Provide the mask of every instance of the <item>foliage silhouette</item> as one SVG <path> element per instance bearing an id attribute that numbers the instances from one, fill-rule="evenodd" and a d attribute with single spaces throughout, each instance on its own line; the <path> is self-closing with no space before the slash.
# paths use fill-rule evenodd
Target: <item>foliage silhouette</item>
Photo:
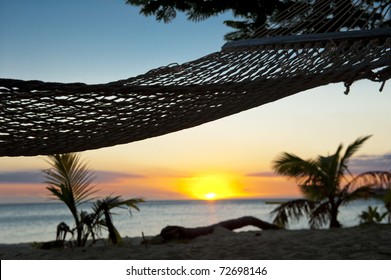
<path id="1" fill-rule="evenodd" d="M 359 215 L 360 221 L 361 224 L 365 224 L 380 223 L 388 214 L 388 212 L 381 214 L 378 212 L 378 207 L 371 208 L 373 207 L 369 206 L 368 207 L 367 211 L 361 211 L 363 212 Z"/>
<path id="2" fill-rule="evenodd" d="M 245 1 L 231 0 L 211 0 L 207 1 L 193 0 L 127 0 L 125 3 L 140 7 L 140 13 L 146 16 L 155 16 L 156 20 L 168 23 L 175 19 L 178 12 L 186 13 L 188 20 L 193 21 L 200 21 L 230 11 L 236 20 L 230 20 L 224 21 L 224 24 L 236 30 L 225 35 L 225 39 L 229 41 L 238 40 L 252 36 L 257 32 L 272 29 L 279 29 L 284 28 L 285 34 L 291 34 L 294 30 L 304 31 L 329 32 L 337 31 L 342 28 L 348 27 L 360 29 L 368 23 L 369 27 L 387 27 L 391 26 L 391 3 L 387 0 L 364 0 L 359 3 L 363 6 L 357 5 L 357 1 L 349 0 L 340 1 L 332 0 L 315 0 L 311 1 L 297 0 L 249 0 Z M 284 22 L 288 22 L 293 23 L 290 28 L 282 27 Z M 290 11 L 293 7 L 297 12 L 293 14 L 283 11 Z M 385 21 L 383 19 L 384 13 L 387 13 Z"/>
<path id="3" fill-rule="evenodd" d="M 131 208 L 135 209 L 139 211 L 139 209 L 137 206 L 138 203 L 144 202 L 144 200 L 139 198 L 135 198 L 126 200 L 124 200 L 119 196 L 111 197 L 113 196 L 108 196 L 95 202 L 93 208 L 93 213 L 95 222 L 94 223 L 95 225 L 104 227 L 108 230 L 109 234 L 109 238 L 110 242 L 114 244 L 118 244 L 122 243 L 122 239 L 118 231 L 114 225 L 112 218 L 112 214 L 111 210 L 114 208 L 127 206 L 130 212 Z"/>
<path id="4" fill-rule="evenodd" d="M 77 154 L 68 153 L 70 154 L 57 154 L 48 156 L 48 162 L 51 166 L 51 168 L 44 171 L 46 182 L 49 186 L 47 188 L 51 193 L 52 197 L 65 203 L 72 214 L 76 225 L 77 238 L 76 239 L 76 246 L 84 246 L 83 237 L 83 227 L 78 210 L 78 208 L 81 204 L 93 199 L 92 195 L 97 191 L 91 184 L 94 178 L 87 168 L 87 166 L 80 160 L 80 156 Z"/>
<path id="5" fill-rule="evenodd" d="M 137 203 L 144 202 L 142 198 L 136 198 L 124 200 L 119 196 L 113 197 L 109 196 L 105 198 L 97 200 L 93 205 L 93 213 L 88 213 L 84 211 L 79 211 L 80 204 L 96 199 L 93 195 L 98 191 L 92 184 L 94 178 L 93 174 L 89 171 L 86 164 L 81 161 L 79 154 L 73 153 L 67 154 L 58 154 L 48 156 L 48 162 L 52 168 L 43 171 L 48 185 L 47 190 L 49 190 L 52 198 L 64 202 L 72 214 L 75 222 L 77 235 L 75 243 L 76 246 L 85 246 L 86 242 L 90 235 L 95 243 L 96 237 L 100 233 L 102 228 L 106 228 L 109 232 L 109 238 L 112 243 L 117 244 L 121 242 L 121 238 L 113 223 L 112 218 L 111 210 L 116 207 L 122 207 L 126 206 L 138 210 Z"/>
<path id="6" fill-rule="evenodd" d="M 342 152 L 343 144 L 339 146 L 334 154 L 327 156 L 318 156 L 317 158 L 305 160 L 293 154 L 284 153 L 275 160 L 273 164 L 273 168 L 278 174 L 283 175 L 295 180 L 304 196 L 304 198 L 290 201 L 282 204 L 271 212 L 275 215 L 274 223 L 282 227 L 286 227 L 290 219 L 298 219 L 304 216 L 308 217 L 311 228 L 321 227 L 329 223 L 329 228 L 335 228 L 342 227 L 338 219 L 339 207 L 353 200 L 363 198 L 367 198 L 374 195 L 374 189 L 380 186 L 384 186 L 391 181 L 391 173 L 386 171 L 374 171 L 362 173 L 358 175 L 352 174 L 348 167 L 348 161 L 359 149 L 370 136 L 359 138 L 347 147 L 344 153 Z"/>

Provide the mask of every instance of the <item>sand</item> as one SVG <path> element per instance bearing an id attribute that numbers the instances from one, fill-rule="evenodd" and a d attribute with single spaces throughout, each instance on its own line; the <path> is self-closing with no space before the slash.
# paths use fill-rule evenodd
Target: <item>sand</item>
<path id="1" fill-rule="evenodd" d="M 104 241 L 100 241 L 92 247 L 78 248 L 54 249 L 46 250 L 34 248 L 31 244 L 0 244 L 0 256 L 1 260 L 14 259 L 58 259 L 62 260 L 75 259 L 87 259 L 91 260 L 98 259 L 110 260 L 143 259 L 225 259 L 258 259 L 287 260 L 296 259 L 300 260 L 349 259 L 391 259 L 391 225 L 368 225 L 350 228 L 319 230 L 273 230 L 242 232 L 232 232 L 222 228 L 216 229 L 213 233 L 190 240 L 172 241 L 166 243 L 144 246 L 141 242 L 142 238 L 124 238 L 124 244 L 118 246 L 108 245 Z"/>

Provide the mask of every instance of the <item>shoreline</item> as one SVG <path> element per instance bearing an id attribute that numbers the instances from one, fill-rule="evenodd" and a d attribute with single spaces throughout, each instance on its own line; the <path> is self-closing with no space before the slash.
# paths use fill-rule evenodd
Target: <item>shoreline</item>
<path id="1" fill-rule="evenodd" d="M 101 240 L 91 247 L 56 249 L 47 250 L 34 248 L 32 243 L 6 244 L 0 244 L 0 259 L 5 260 L 47 260 L 51 259 L 58 260 L 124 260 L 128 259 L 149 260 L 169 259 L 188 260 L 225 259 L 237 260 L 244 259 L 297 260 L 309 259 L 313 260 L 378 259 L 391 259 L 391 224 L 378 224 L 376 225 L 365 225 L 348 228 L 337 229 L 297 230 L 273 230 L 238 232 L 233 232 L 219 227 L 211 234 L 202 236 L 189 240 L 176 240 L 158 244 L 141 244 L 142 237 L 124 238 L 124 244 L 115 246 L 106 244 Z M 152 237 L 146 237 L 149 241 Z"/>

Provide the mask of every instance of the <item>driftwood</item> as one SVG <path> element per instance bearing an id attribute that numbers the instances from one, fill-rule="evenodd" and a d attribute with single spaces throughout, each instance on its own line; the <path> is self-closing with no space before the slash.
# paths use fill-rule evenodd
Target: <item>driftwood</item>
<path id="1" fill-rule="evenodd" d="M 261 220 L 251 216 L 246 216 L 240 218 L 223 221 L 216 224 L 211 225 L 203 227 L 191 228 L 187 228 L 179 226 L 168 226 L 163 228 L 159 236 L 162 240 L 185 239 L 190 239 L 195 238 L 199 236 L 209 234 L 213 232 L 216 227 L 221 227 L 230 230 L 241 228 L 245 226 L 254 226 L 259 228 L 263 230 L 276 229 L 280 229 L 278 226 Z"/>

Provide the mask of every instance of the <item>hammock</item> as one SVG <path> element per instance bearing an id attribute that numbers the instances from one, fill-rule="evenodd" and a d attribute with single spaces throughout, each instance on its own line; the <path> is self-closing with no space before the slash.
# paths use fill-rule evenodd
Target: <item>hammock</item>
<path id="1" fill-rule="evenodd" d="M 391 77 L 391 28 L 367 29 L 320 33 L 304 32 L 301 27 L 297 34 L 271 36 L 277 29 L 270 31 L 260 39 L 257 33 L 254 38 L 227 43 L 220 51 L 181 65 L 173 64 L 152 70 L 140 76 L 105 84 L 91 85 L 79 83 L 51 83 L 39 81 L 27 81 L 8 79 L 0 79 L 0 156 L 30 156 L 82 151 L 127 143 L 165 134 L 192 127 L 252 108 L 313 88 L 331 83 L 343 82 L 349 92 L 349 87 L 355 80 L 366 79 L 383 83 Z M 280 25 L 278 30 L 283 30 Z"/>

